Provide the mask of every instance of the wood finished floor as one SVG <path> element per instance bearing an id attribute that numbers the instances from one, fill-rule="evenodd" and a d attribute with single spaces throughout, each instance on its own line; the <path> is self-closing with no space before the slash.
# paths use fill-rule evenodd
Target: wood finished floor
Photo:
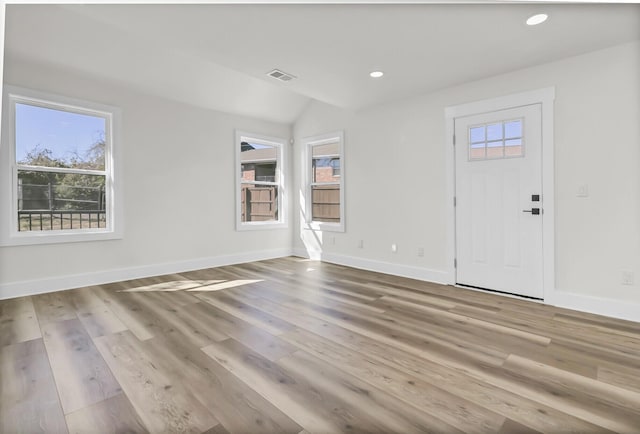
<path id="1" fill-rule="evenodd" d="M 579 433 L 640 433 L 640 324 L 601 317 L 508 298 L 294 258 L 281 259 L 204 270 L 0 301 L 0 433 L 97 433 L 120 432 L 293 433 L 360 432 Z"/>

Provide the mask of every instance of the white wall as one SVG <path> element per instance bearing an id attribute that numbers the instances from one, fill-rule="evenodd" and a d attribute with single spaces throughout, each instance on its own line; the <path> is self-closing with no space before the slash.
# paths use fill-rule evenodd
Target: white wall
<path id="1" fill-rule="evenodd" d="M 556 292 L 547 298 L 553 303 L 640 320 L 640 287 L 640 41 L 607 49 L 380 106 L 356 113 L 347 112 L 319 103 L 312 103 L 294 127 L 296 162 L 302 158 L 302 138 L 339 129 L 345 130 L 346 190 L 346 233 L 324 234 L 324 242 L 320 247 L 325 259 L 433 280 L 447 281 L 446 252 L 446 205 L 451 198 L 445 197 L 446 180 L 444 108 L 449 106 L 552 86 L 556 88 L 555 112 Z M 301 227 L 294 236 L 294 251 L 301 253 L 314 246 L 313 240 L 322 237 Z M 635 271 L 635 286 L 621 286 L 621 270 Z M 578 186 L 588 184 L 589 198 L 576 197 Z M 299 173 L 295 182 L 296 202 L 301 183 Z M 391 253 L 390 243 L 398 243 L 398 253 Z M 418 247 L 425 247 L 425 257 L 417 257 Z M 358 240 L 364 240 L 364 249 L 357 248 Z M 602 301 L 611 302 L 607 307 L 597 306 Z"/>
<path id="2" fill-rule="evenodd" d="M 121 135 L 124 154 L 124 238 L 120 240 L 35 246 L 0 247 L 0 298 L 31 292 L 38 292 L 124 278 L 287 254 L 291 247 L 291 229 L 235 232 L 234 129 L 288 139 L 291 134 L 290 126 L 241 117 L 193 107 L 138 93 L 133 90 L 44 65 L 34 64 L 6 56 L 4 77 L 5 83 L 115 106 L 122 108 L 123 127 Z"/>

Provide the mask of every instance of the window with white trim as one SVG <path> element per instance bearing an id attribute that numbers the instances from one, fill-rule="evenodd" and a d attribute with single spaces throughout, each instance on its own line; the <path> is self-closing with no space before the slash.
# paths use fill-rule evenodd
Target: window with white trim
<path id="1" fill-rule="evenodd" d="M 267 229 L 278 227 L 286 227 L 285 195 L 283 169 L 284 165 L 284 139 L 272 138 L 250 133 L 236 132 L 236 144 L 237 190 L 236 198 L 237 206 L 236 230 Z"/>
<path id="2" fill-rule="evenodd" d="M 3 115 L 3 148 L 1 156 L 8 175 L 2 177 L 3 190 L 2 199 L 11 215 L 2 215 L 2 245 L 49 243 L 106 239 L 119 237 L 115 222 L 114 164 L 113 157 L 115 119 L 120 116 L 118 109 L 85 101 L 80 101 L 29 90 L 7 86 L 5 92 Z"/>
<path id="3" fill-rule="evenodd" d="M 308 204 L 307 209 L 307 222 L 318 229 L 330 231 L 344 231 L 344 167 L 343 144 L 343 132 L 334 133 L 305 139 L 307 158 L 308 162 L 307 189 Z"/>

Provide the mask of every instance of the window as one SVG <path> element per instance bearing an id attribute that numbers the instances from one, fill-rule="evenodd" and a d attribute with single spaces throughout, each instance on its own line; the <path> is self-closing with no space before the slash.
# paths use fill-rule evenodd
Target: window
<path id="1" fill-rule="evenodd" d="M 308 195 L 307 220 L 312 226 L 322 230 L 335 231 L 344 231 L 344 183 L 343 132 L 305 139 L 309 169 L 308 182 Z"/>
<path id="2" fill-rule="evenodd" d="M 270 138 L 253 134 L 236 132 L 236 163 L 238 172 L 237 205 L 237 230 L 258 229 L 280 227 L 286 227 L 285 217 L 286 213 L 282 205 L 286 203 L 284 199 L 283 174 L 282 169 L 284 165 L 283 161 L 284 139 Z"/>
<path id="3" fill-rule="evenodd" d="M 469 128 L 469 160 L 478 160 L 520 157 L 524 156 L 523 141 L 523 119 L 517 119 L 496 123 L 473 126 Z"/>
<path id="4" fill-rule="evenodd" d="M 3 203 L 9 204 L 10 215 L 2 218 L 3 230 L 2 243 L 6 245 L 63 242 L 117 238 L 121 231 L 116 231 L 113 151 L 114 123 L 120 114 L 115 108 L 7 86 L 5 93 L 3 116 L 3 142 L 2 161 L 8 163 L 10 179 L 3 177 Z"/>

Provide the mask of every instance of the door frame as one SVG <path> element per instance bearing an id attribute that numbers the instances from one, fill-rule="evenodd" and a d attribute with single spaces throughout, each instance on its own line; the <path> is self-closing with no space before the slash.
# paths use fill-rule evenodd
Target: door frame
<path id="1" fill-rule="evenodd" d="M 547 303 L 551 302 L 555 289 L 555 220 L 554 167 L 554 134 L 553 124 L 554 118 L 553 107 L 555 96 L 555 86 L 452 106 L 445 107 L 446 137 L 445 143 L 446 169 L 446 218 L 447 226 L 446 253 L 448 284 L 456 285 L 456 269 L 455 265 L 456 247 L 455 208 L 454 202 L 455 194 L 455 149 L 454 144 L 455 118 L 486 113 L 512 108 L 535 104 L 541 104 L 542 137 L 542 191 L 544 216 L 543 221 L 543 301 Z"/>

